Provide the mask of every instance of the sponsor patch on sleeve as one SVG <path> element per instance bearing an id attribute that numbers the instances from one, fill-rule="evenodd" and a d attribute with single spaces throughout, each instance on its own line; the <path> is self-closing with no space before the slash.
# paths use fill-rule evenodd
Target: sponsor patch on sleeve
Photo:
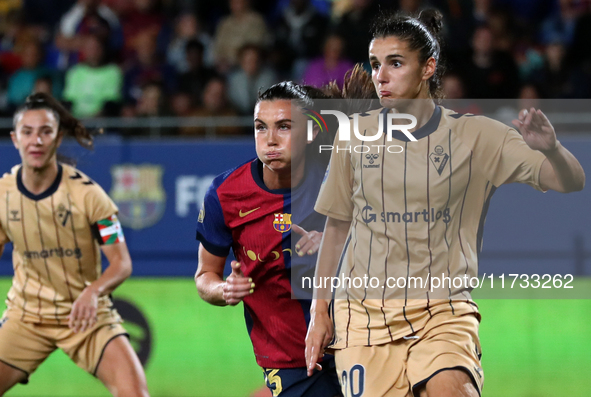
<path id="1" fill-rule="evenodd" d="M 106 245 L 119 243 L 125 241 L 122 228 L 117 215 L 113 214 L 113 215 L 105 219 L 98 221 L 93 227 L 95 236 L 101 245 Z"/>

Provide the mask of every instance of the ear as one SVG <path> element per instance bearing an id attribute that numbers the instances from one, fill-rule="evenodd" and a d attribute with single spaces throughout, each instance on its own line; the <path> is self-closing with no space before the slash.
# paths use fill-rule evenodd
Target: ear
<path id="1" fill-rule="evenodd" d="M 422 80 L 426 81 L 430 79 L 434 74 L 436 70 L 437 64 L 436 59 L 435 61 L 434 57 L 430 57 L 426 62 L 423 68 L 423 73 Z"/>
<path id="2" fill-rule="evenodd" d="M 17 140 L 16 133 L 15 131 L 11 131 L 10 134 L 12 141 L 16 149 L 19 149 Z"/>
<path id="3" fill-rule="evenodd" d="M 313 137 L 312 141 L 307 141 L 307 144 L 309 144 L 313 142 L 316 138 L 318 134 L 320 131 L 320 129 L 318 125 L 314 125 L 313 130 Z"/>

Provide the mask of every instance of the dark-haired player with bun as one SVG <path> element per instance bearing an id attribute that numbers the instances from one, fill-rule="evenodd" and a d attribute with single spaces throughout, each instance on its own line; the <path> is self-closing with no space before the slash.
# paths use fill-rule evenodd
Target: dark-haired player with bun
<path id="1" fill-rule="evenodd" d="M 582 167 L 573 155 L 561 145 L 550 122 L 539 109 L 522 110 L 513 124 L 519 131 L 486 117 L 455 113 L 434 103 L 440 92 L 441 60 L 439 34 L 442 26 L 440 12 L 425 9 L 418 18 L 396 15 L 383 17 L 375 26 L 369 52 L 373 83 L 383 108 L 360 115 L 358 129 L 363 136 L 352 135 L 349 141 L 336 140 L 326 180 L 321 189 L 315 209 L 327 217 L 316 273 L 318 279 L 344 275 L 352 279 L 374 278 L 380 282 L 356 288 L 343 282 L 331 296 L 326 290 L 316 289 L 306 341 L 306 357 L 309 375 L 328 345 L 333 349 L 343 392 L 350 396 L 433 397 L 474 397 L 480 395 L 484 377 L 480 362 L 481 353 L 478 333 L 480 314 L 470 295 L 470 288 L 456 283 L 437 288 L 433 283 L 435 276 L 458 280 L 477 276 L 482 230 L 490 197 L 501 184 L 516 182 L 526 183 L 541 191 L 573 192 L 583 189 L 585 177 Z M 408 134 L 394 129 L 391 142 L 379 127 L 395 112 L 416 116 L 417 125 Z M 371 145 L 371 152 L 360 154 L 350 149 L 362 144 Z M 383 150 L 390 145 L 397 145 L 404 150 Z"/>
<path id="2" fill-rule="evenodd" d="M 12 242 L 14 277 L 6 302 L 7 308 L 0 322 L 0 396 L 17 383 L 27 383 L 30 374 L 56 349 L 61 349 L 80 367 L 98 378 L 114 396 L 148 396 L 144 371 L 126 336 L 120 317 L 112 307 L 109 294 L 131 274 L 132 264 L 117 215 L 118 209 L 102 188 L 74 167 L 58 162 L 57 151 L 65 135 L 72 135 L 84 148 L 93 148 L 93 136 L 55 100 L 47 94 L 38 93 L 30 96 L 15 113 L 11 138 L 21 157 L 21 164 L 0 179 L 0 255 L 6 243 Z M 101 250 L 109 261 L 109 266 L 102 273 Z"/>

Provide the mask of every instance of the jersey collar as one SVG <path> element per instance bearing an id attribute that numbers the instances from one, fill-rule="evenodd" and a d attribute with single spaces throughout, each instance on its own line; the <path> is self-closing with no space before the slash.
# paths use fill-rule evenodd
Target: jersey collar
<path id="1" fill-rule="evenodd" d="M 62 178 L 63 170 L 62 165 L 58 163 L 58 172 L 56 177 L 54 181 L 50 187 L 45 191 L 37 195 L 32 193 L 26 189 L 22 181 L 22 166 L 18 169 L 16 177 L 17 185 L 18 190 L 26 197 L 32 200 L 38 201 L 48 197 L 55 193 L 58 189 Z"/>
<path id="2" fill-rule="evenodd" d="M 440 106 L 436 106 L 433 114 L 426 124 L 425 124 L 414 132 L 413 136 L 418 140 L 427 136 L 436 131 L 439 126 L 442 112 Z M 398 130 L 392 130 L 392 138 L 402 141 L 408 142 L 411 140 L 404 134 Z M 384 108 L 380 113 L 379 117 L 384 117 L 384 122 L 383 124 L 384 128 L 384 132 L 386 132 L 387 120 L 386 121 L 387 113 L 391 110 L 388 108 Z"/>

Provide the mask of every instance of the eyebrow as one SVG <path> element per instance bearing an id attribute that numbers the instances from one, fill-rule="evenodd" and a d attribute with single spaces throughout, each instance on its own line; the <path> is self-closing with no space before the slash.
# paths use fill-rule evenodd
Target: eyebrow
<path id="1" fill-rule="evenodd" d="M 387 61 L 398 58 L 404 58 L 404 56 L 400 54 L 393 54 L 386 56 L 386 61 Z M 378 61 L 377 57 L 375 55 L 371 55 L 369 59 L 371 61 Z"/>
<path id="2" fill-rule="evenodd" d="M 276 121 L 275 124 L 279 124 L 287 122 L 292 122 L 292 120 L 290 119 L 283 119 Z M 255 122 L 259 122 L 266 125 L 267 124 L 263 121 L 257 118 L 253 121 Z"/>

